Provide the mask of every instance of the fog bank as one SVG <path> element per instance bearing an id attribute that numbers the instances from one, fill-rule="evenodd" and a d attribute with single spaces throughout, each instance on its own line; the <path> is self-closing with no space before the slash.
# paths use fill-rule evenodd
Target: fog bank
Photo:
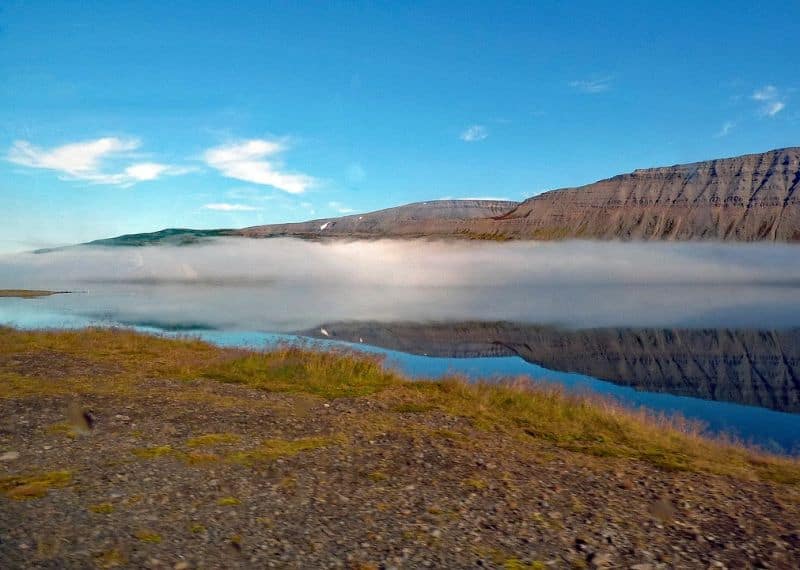
<path id="1" fill-rule="evenodd" d="M 82 294 L 48 298 L 33 305 L 17 302 L 0 304 L 0 319 L 10 323 L 35 309 L 105 321 L 161 324 L 170 326 L 279 331 L 299 330 L 333 320 L 504 320 L 561 324 L 568 326 L 800 326 L 800 246 L 759 244 L 562 242 L 515 242 L 511 243 L 402 241 L 312 242 L 290 239 L 255 240 L 230 238 L 184 247 L 96 248 L 80 247 L 47 253 L 0 256 L 0 288 L 32 288 L 86 291 Z"/>

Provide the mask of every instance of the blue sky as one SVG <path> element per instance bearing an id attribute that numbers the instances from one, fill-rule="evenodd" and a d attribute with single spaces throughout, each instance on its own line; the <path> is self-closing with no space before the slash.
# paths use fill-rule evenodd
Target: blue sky
<path id="1" fill-rule="evenodd" d="M 465 2 L 212 2 L 74 2 L 5 0 L 0 7 L 0 252 L 170 227 L 235 227 L 335 215 L 442 197 L 498 197 L 518 200 L 548 189 L 582 184 L 636 168 L 748 153 L 800 144 L 800 73 L 796 24 L 800 19 L 800 2 L 789 1 L 766 8 L 754 2 Z"/>

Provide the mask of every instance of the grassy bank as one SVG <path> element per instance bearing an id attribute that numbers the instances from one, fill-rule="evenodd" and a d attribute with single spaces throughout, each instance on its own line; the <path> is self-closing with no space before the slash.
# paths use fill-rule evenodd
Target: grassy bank
<path id="1" fill-rule="evenodd" d="M 23 331 L 0 327 L 0 397 L 13 399 L 46 396 L 109 394 L 140 398 L 144 382 L 157 377 L 186 381 L 186 393 L 169 395 L 190 402 L 206 396 L 193 392 L 192 383 L 200 378 L 315 399 L 361 398 L 373 402 L 382 413 L 369 420 L 391 429 L 392 417 L 438 413 L 465 419 L 483 432 L 508 439 L 516 445 L 574 452 L 593 458 L 617 458 L 648 462 L 664 469 L 716 473 L 746 479 L 800 486 L 800 461 L 762 453 L 734 443 L 702 437 L 698 427 L 680 419 L 659 417 L 642 411 L 627 410 L 607 400 L 567 394 L 552 387 L 522 379 L 503 383 L 468 383 L 456 377 L 415 382 L 384 366 L 380 358 L 349 352 L 285 346 L 261 352 L 222 348 L 194 339 L 171 339 L 124 330 L 90 329 L 75 331 Z M 369 429 L 368 421 L 355 418 L 350 429 Z"/>
<path id="2" fill-rule="evenodd" d="M 36 298 L 50 296 L 55 294 L 64 293 L 59 291 L 35 290 L 14 289 L 0 289 L 0 298 Z"/>

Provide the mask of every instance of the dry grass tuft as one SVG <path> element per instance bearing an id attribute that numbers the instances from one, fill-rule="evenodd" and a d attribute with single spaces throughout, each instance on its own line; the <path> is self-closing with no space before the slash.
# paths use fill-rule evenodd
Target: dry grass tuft
<path id="1" fill-rule="evenodd" d="M 109 514 L 115 511 L 114 505 L 108 502 L 101 503 L 92 505 L 91 504 L 88 508 L 91 512 L 99 514 Z"/>
<path id="2" fill-rule="evenodd" d="M 0 491 L 4 492 L 8 498 L 16 500 L 26 500 L 44 497 L 50 489 L 64 487 L 68 485 L 72 482 L 72 475 L 70 471 L 63 470 L 50 472 L 39 473 L 23 476 L 16 476 L 0 478 Z"/>
<path id="3" fill-rule="evenodd" d="M 162 537 L 159 533 L 146 529 L 142 529 L 135 532 L 134 535 L 139 541 L 150 543 L 157 544 L 162 541 Z"/>
<path id="4" fill-rule="evenodd" d="M 173 448 L 169 445 L 165 445 L 163 446 L 158 446 L 134 449 L 131 453 L 142 459 L 153 459 L 174 454 Z"/>
<path id="5" fill-rule="evenodd" d="M 224 497 L 217 500 L 217 505 L 222 506 L 237 506 L 241 504 L 241 502 L 238 498 L 232 497 Z"/>
<path id="6" fill-rule="evenodd" d="M 210 433 L 191 438 L 185 443 L 188 447 L 193 448 L 238 443 L 241 439 L 240 435 L 229 433 Z"/>
<path id="7" fill-rule="evenodd" d="M 272 461 L 279 458 L 295 456 L 300 453 L 337 444 L 342 442 L 342 437 L 323 437 L 310 437 L 291 440 L 277 439 L 264 440 L 259 447 L 249 450 L 234 452 L 227 457 L 230 462 L 248 465 L 253 465 L 260 462 Z"/>

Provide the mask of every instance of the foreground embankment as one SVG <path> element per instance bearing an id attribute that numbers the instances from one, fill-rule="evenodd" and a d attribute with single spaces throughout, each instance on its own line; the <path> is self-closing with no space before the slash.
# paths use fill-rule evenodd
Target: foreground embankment
<path id="1" fill-rule="evenodd" d="M 0 328 L 0 564 L 4 567 L 315 567 L 630 567 L 634 568 L 730 566 L 796 567 L 800 551 L 800 462 L 701 437 L 694 425 L 625 410 L 610 402 L 569 395 L 527 380 L 469 385 L 456 378 L 412 382 L 365 355 L 282 346 L 263 352 L 224 349 L 192 339 L 167 339 L 122 330 L 26 331 Z"/>

